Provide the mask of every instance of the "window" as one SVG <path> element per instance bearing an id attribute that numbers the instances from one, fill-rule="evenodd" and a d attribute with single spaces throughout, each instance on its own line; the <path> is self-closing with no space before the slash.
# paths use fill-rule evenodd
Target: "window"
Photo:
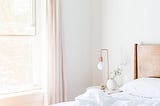
<path id="1" fill-rule="evenodd" d="M 41 83 L 40 74 L 41 76 L 40 67 L 40 62 L 41 64 L 40 57 L 40 46 L 41 48 L 40 41 L 40 36 L 38 35 L 36 36 L 32 37 L 16 37 L 12 36 L 6 37 L 2 37 L 0 36 L 0 85 L 0 94 L 5 94 L 24 91 L 35 90 L 36 88 L 36 90 L 41 88 Z M 37 13 L 39 17 L 41 16 L 39 12 L 36 12 L 40 7 L 41 2 L 38 2 L 42 0 L 37 0 L 38 3 L 35 2 L 35 0 L 0 0 L 0 35 L 35 35 L 36 24 L 36 15 Z M 37 10 L 36 8 L 36 4 L 38 8 Z M 38 22 L 37 23 L 41 24 L 42 23 Z M 38 25 L 41 26 L 43 25 Z"/>
<path id="2" fill-rule="evenodd" d="M 1 3 L 0 10 L 0 35 L 35 35 L 35 29 L 36 24 L 35 17 L 35 11 L 36 7 L 35 2 L 37 0 L 0 0 L 0 5 Z"/>
<path id="3" fill-rule="evenodd" d="M 10 40 L 6 39 L 0 39 L 0 45 L 4 45 L 2 46 L 0 46 L 0 94 L 3 94 L 17 92 L 26 91 L 40 88 L 40 81 L 39 83 L 37 79 L 39 76 L 40 70 L 35 67 L 38 64 L 39 67 L 39 63 L 33 63 L 36 62 L 35 59 L 34 58 L 36 58 L 37 59 L 33 53 L 33 49 L 34 49 L 33 45 L 34 41 L 33 43 L 30 39 L 19 39 L 21 40 L 13 39 Z M 33 59 L 33 55 L 34 57 Z M 38 69 L 38 73 L 37 71 Z"/>

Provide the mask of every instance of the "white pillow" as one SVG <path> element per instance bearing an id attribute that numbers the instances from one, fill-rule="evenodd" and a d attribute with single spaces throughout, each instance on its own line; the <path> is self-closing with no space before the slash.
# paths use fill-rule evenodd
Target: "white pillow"
<path id="1" fill-rule="evenodd" d="M 134 80 L 127 83 L 119 89 L 123 90 L 122 91 L 135 95 L 146 97 L 159 98 L 160 96 L 160 78 L 140 78 L 135 80 Z"/>

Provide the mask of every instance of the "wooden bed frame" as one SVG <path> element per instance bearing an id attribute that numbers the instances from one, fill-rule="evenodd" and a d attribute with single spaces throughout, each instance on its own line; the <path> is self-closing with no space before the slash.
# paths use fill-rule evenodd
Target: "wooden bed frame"
<path id="1" fill-rule="evenodd" d="M 134 79 L 140 78 L 143 77 L 154 77 L 158 78 L 156 77 L 160 78 L 160 45 L 156 44 L 157 45 L 141 45 L 135 44 L 134 47 Z"/>

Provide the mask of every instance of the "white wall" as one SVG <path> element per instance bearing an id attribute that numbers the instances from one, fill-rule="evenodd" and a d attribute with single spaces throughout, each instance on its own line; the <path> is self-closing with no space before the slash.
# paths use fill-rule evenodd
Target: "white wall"
<path id="1" fill-rule="evenodd" d="M 159 11 L 160 9 L 160 5 L 159 7 L 160 1 L 158 0 L 101 0 L 102 7 L 101 8 L 102 16 L 101 14 L 102 21 L 101 26 L 102 24 L 102 47 L 105 48 L 109 48 L 110 67 L 111 71 L 114 70 L 117 65 L 126 63 L 127 64 L 123 67 L 124 73 L 123 82 L 133 79 L 133 47 L 134 43 L 142 43 L 140 42 L 147 43 L 160 43 L 160 15 Z"/>
<path id="2" fill-rule="evenodd" d="M 63 25 L 64 49 L 64 70 L 67 75 L 66 82 L 67 80 L 67 88 L 68 100 L 73 100 L 74 98 L 75 97 L 84 92 L 86 88 L 92 85 L 92 81 L 91 62 L 91 19 L 91 0 L 62 0 L 62 21 Z"/>
<path id="3" fill-rule="evenodd" d="M 97 85 L 105 81 L 106 74 L 97 70 L 98 56 L 98 52 L 100 48 L 109 48 L 110 68 L 111 72 L 118 67 L 117 66 L 121 64 L 125 64 L 123 68 L 122 83 L 123 83 L 129 80 L 133 79 L 133 47 L 134 43 L 144 42 L 145 43 L 160 43 L 160 30 L 159 32 L 160 26 L 160 16 L 159 12 L 160 8 L 159 6 L 160 0 L 62 0 L 62 8 L 64 44 L 64 64 L 65 64 L 64 68 L 67 75 L 67 83 L 68 99 L 71 100 L 76 96 L 80 94 L 84 91 L 86 87 L 93 85 Z"/>
<path id="4" fill-rule="evenodd" d="M 101 13 L 102 15 L 101 9 L 101 5 L 102 5 L 100 0 L 92 0 L 92 8 L 91 6 L 92 12 L 91 10 L 92 15 L 91 18 L 92 24 L 90 25 L 92 25 L 91 29 L 92 27 L 92 31 L 91 35 L 92 34 L 91 38 L 92 40 L 91 45 L 92 51 L 91 55 L 92 55 L 92 80 L 93 85 L 99 85 L 102 81 L 103 80 L 102 76 L 103 72 L 99 71 L 98 72 L 97 65 L 99 60 L 98 59 L 99 51 L 101 47 L 101 43 L 102 39 L 101 40 L 102 36 L 102 35 L 101 31 L 102 32 L 101 28 L 102 30 L 101 21 L 102 23 L 101 18 Z"/>

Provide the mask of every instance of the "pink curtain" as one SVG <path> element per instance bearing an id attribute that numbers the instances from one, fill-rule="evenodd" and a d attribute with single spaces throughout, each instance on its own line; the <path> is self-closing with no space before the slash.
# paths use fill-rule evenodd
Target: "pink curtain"
<path id="1" fill-rule="evenodd" d="M 62 39 L 62 35 L 61 19 L 60 0 L 47 0 L 47 30 L 49 37 L 49 64 L 48 81 L 48 99 L 49 105 L 61 102 L 63 102 L 66 100 L 65 83 L 64 77 L 63 62 L 63 50 Z"/>

